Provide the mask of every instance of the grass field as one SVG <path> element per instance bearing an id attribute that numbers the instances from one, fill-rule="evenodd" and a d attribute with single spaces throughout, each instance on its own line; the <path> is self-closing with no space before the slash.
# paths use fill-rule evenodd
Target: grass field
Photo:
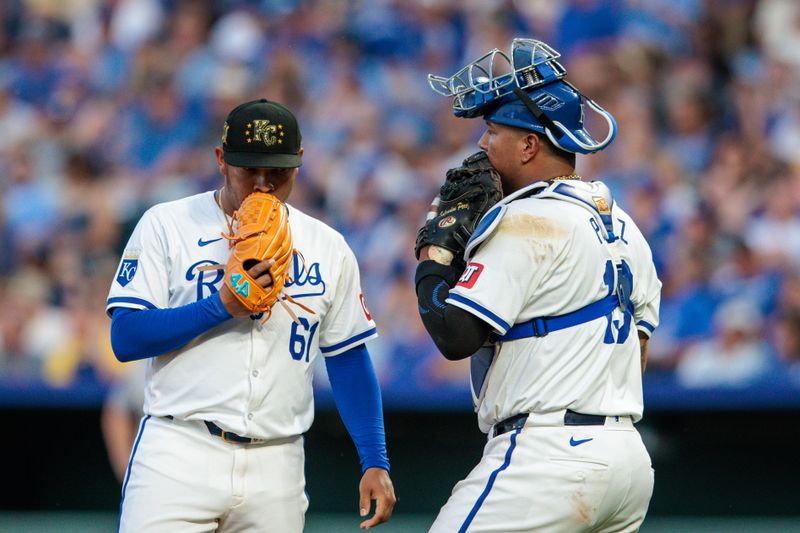
<path id="1" fill-rule="evenodd" d="M 711 518 L 695 517 L 673 518 L 652 517 L 647 520 L 642 528 L 640 533 L 800 533 L 800 517 L 749 517 Z M 0 533 L 113 533 L 116 529 L 116 514 L 109 513 L 54 512 L 50 513 L 18 513 L 0 512 Z M 341 514 L 309 514 L 305 533 L 358 533 L 359 518 Z M 375 529 L 376 533 L 412 533 L 425 532 L 433 519 L 433 515 L 423 515 L 407 514 L 393 517 L 391 522 Z"/>

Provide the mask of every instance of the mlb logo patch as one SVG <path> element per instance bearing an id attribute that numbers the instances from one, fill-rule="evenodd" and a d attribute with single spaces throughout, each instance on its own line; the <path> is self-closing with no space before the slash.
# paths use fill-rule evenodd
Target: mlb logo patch
<path id="1" fill-rule="evenodd" d="M 119 284 L 124 287 L 133 279 L 138 269 L 138 259 L 128 258 L 130 259 L 123 259 L 118 273 L 116 279 Z"/>
<path id="2" fill-rule="evenodd" d="M 468 288 L 472 288 L 478 279 L 484 268 L 482 264 L 474 262 L 470 262 L 465 269 L 458 281 L 457 286 Z"/>

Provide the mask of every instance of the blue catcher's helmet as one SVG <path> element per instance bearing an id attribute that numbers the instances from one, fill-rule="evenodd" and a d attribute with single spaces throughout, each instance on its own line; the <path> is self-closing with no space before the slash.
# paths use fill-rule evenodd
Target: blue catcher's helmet
<path id="1" fill-rule="evenodd" d="M 498 49 L 494 49 L 449 77 L 429 75 L 428 80 L 432 89 L 438 93 L 453 98 L 454 114 L 458 117 L 471 118 L 482 116 L 490 122 L 527 129 L 546 135 L 553 144 L 564 151 L 584 154 L 597 152 L 607 147 L 616 135 L 617 125 L 610 113 L 583 95 L 565 80 L 566 70 L 557 60 L 561 55 L 546 44 L 538 40 L 517 38 L 512 41 L 510 57 Z M 584 103 L 606 120 L 609 130 L 604 140 L 598 141 L 584 128 Z"/>

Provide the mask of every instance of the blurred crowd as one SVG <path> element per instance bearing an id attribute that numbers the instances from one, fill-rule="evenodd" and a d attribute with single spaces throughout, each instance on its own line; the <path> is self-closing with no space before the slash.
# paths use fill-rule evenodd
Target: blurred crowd
<path id="1" fill-rule="evenodd" d="M 616 116 L 620 132 L 609 150 L 578 160 L 578 171 L 587 179 L 603 179 L 649 239 L 663 284 L 662 323 L 652 341 L 649 372 L 669 374 L 685 387 L 744 386 L 781 381 L 800 384 L 800 3 L 791 0 L 95 0 L 3 0 L 0 17 L 0 300 L 0 381 L 43 381 L 61 387 L 112 380 L 123 371 L 111 353 L 104 301 L 126 239 L 142 212 L 153 204 L 218 187 L 221 182 L 213 158 L 227 112 L 242 101 L 263 96 L 287 104 L 299 117 L 305 148 L 304 162 L 291 202 L 343 232 L 360 261 L 364 292 L 382 336 L 370 346 L 385 391 L 403 396 L 420 390 L 465 389 L 466 367 L 440 358 L 418 319 L 412 285 L 414 237 L 445 170 L 476 150 L 483 122 L 454 119 L 449 102 L 427 88 L 426 74 L 449 74 L 494 47 L 507 50 L 514 36 L 541 38 L 561 51 L 570 81 Z M 588 126 L 602 138 L 602 123 Z"/>

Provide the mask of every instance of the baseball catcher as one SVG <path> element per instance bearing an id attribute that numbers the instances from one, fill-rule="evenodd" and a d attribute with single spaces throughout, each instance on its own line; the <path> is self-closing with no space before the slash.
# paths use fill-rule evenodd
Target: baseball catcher
<path id="1" fill-rule="evenodd" d="M 654 483 L 651 460 L 634 426 L 643 416 L 642 378 L 648 338 L 659 322 L 660 285 L 648 243 L 630 216 L 615 201 L 608 186 L 600 181 L 585 181 L 576 171 L 576 156 L 601 151 L 612 142 L 618 130 L 613 116 L 566 81 L 558 52 L 539 40 L 515 38 L 508 53 L 495 48 L 450 76 L 428 75 L 433 90 L 451 99 L 455 116 L 470 119 L 481 117 L 487 127 L 477 144 L 500 175 L 504 197 L 448 191 L 461 181 L 442 187 L 443 204 L 418 237 L 415 283 L 421 320 L 445 359 L 469 361 L 472 398 L 480 429 L 489 435 L 480 463 L 453 490 L 428 533 L 525 531 L 602 532 L 638 531 L 646 514 Z M 607 124 L 604 138 L 595 137 L 586 129 L 586 110 Z M 458 254 L 467 265 L 457 273 L 455 263 L 442 262 L 434 246 Z M 482 217 L 479 212 L 495 202 Z"/>
<path id="2" fill-rule="evenodd" d="M 434 200 L 425 225 L 418 232 L 415 249 L 417 260 L 423 247 L 431 245 L 429 252 L 440 264 L 451 264 L 461 271 L 465 265 L 463 255 L 468 242 L 482 216 L 495 204 L 503 198 L 500 176 L 488 160 L 487 154 L 483 151 L 479 151 L 465 159 L 462 166 L 447 171 L 445 183 L 441 187 L 438 196 Z"/>

